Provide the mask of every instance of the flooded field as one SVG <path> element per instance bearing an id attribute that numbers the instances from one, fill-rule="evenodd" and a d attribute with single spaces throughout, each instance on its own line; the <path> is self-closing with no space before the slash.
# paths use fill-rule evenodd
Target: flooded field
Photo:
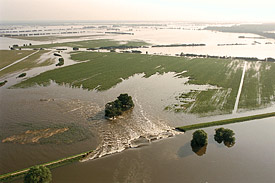
<path id="1" fill-rule="evenodd" d="M 221 33 L 201 30 L 204 26 L 199 27 L 180 25 L 171 29 L 175 25 L 163 26 L 140 26 L 126 25 L 120 26 L 119 32 L 129 32 L 134 34 L 121 34 L 105 33 L 114 25 L 97 25 L 86 28 L 86 32 L 82 32 L 85 25 L 74 27 L 77 32 L 65 34 L 69 38 L 50 41 L 37 41 L 1 37 L 3 47 L 14 44 L 43 44 L 57 42 L 92 40 L 83 35 L 99 34 L 94 39 L 112 39 L 122 41 L 144 41 L 151 44 L 206 43 L 206 47 L 187 47 L 155 48 L 150 46 L 137 49 L 148 54 L 114 53 L 99 53 L 83 50 L 73 52 L 72 48 L 58 52 L 53 48 L 44 51 L 32 61 L 37 64 L 42 63 L 49 59 L 53 61 L 46 65 L 26 66 L 28 59 L 9 67 L 11 71 L 0 77 L 8 82 L 0 88 L 0 174 L 2 174 L 87 151 L 95 150 L 82 161 L 52 170 L 53 182 L 180 182 L 184 181 L 189 182 L 274 182 L 275 177 L 273 171 L 275 167 L 274 117 L 224 126 L 235 131 L 236 143 L 231 147 L 216 143 L 213 137 L 215 132 L 213 127 L 205 129 L 208 134 L 208 145 L 197 153 L 193 152 L 190 144 L 193 130 L 185 133 L 176 131 L 175 127 L 197 123 L 265 113 L 274 111 L 274 62 L 254 62 L 224 59 L 196 59 L 154 55 L 174 55 L 183 52 L 216 55 L 245 56 L 263 58 L 274 57 L 275 41 L 271 39 L 262 39 L 254 46 L 254 40 L 238 38 L 239 33 Z M 104 118 L 105 104 L 116 99 L 122 93 L 128 93 L 133 99 L 135 107 L 113 121 Z M 57 67 L 58 58 L 53 53 L 60 54 L 65 61 L 63 66 Z M 57 27 L 50 31 L 47 27 L 39 30 L 58 34 L 62 30 Z M 246 45 L 220 46 L 216 44 L 232 44 L 241 43 Z M 27 78 L 16 78 L 23 71 L 27 74 Z M 242 90 L 236 97 L 241 82 Z M 25 32 L 34 28 L 26 27 Z M 73 38 L 74 34 L 83 37 Z M 68 32 L 75 29 L 68 27 Z M 13 67 L 21 63 L 17 69 Z M 269 41 L 273 44 L 264 44 Z M 16 57 L 15 61 L 21 59 Z"/>

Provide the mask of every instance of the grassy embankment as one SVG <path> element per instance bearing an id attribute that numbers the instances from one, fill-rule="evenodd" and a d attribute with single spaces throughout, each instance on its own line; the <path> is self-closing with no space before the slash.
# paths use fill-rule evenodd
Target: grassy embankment
<path id="1" fill-rule="evenodd" d="M 92 152 L 92 151 L 93 150 L 89 151 L 75 155 L 68 157 L 53 161 L 41 164 L 39 165 L 44 166 L 45 166 L 51 169 L 66 165 L 74 162 L 79 161 L 83 158 L 88 154 Z M 11 172 L 6 174 L 0 175 L 0 181 L 3 182 L 12 181 L 21 178 L 23 178 L 26 173 L 30 168 L 26 168 L 26 169 L 19 170 L 14 172 Z"/>
<path id="2" fill-rule="evenodd" d="M 37 53 L 34 54 L 20 62 L 13 65 L 1 71 L 0 72 L 0 77 L 2 77 L 8 74 L 9 74 L 21 71 L 26 71 L 36 67 L 38 67 L 50 65 L 54 63 L 54 60 L 50 59 L 44 60 L 42 62 L 38 62 L 38 60 L 41 56 L 50 51 L 42 50 Z M 6 50 L 8 51 L 4 51 L 3 57 L 1 53 L 1 62 L 6 63 L 5 65 L 8 65 L 34 52 L 35 51 L 31 51 L 21 50 L 20 51 L 14 50 Z M 19 58 L 17 55 L 22 52 L 23 54 L 20 54 Z M 21 56 L 21 55 L 23 55 L 24 54 L 24 56 Z"/>
<path id="3" fill-rule="evenodd" d="M 56 43 L 51 44 L 35 45 L 28 46 L 22 47 L 20 48 L 45 48 L 64 47 L 70 47 L 87 48 L 96 48 L 100 47 L 117 46 L 121 45 L 130 46 L 143 46 L 148 45 L 148 43 L 141 41 L 131 41 L 125 42 L 108 39 L 99 39 L 97 40 L 88 40 L 72 42 Z"/>
<path id="4" fill-rule="evenodd" d="M 197 129 L 210 127 L 223 125 L 235 123 L 238 123 L 252 120 L 265 118 L 270 117 L 271 117 L 275 116 L 275 112 L 271 112 L 273 113 L 258 114 L 260 115 L 247 116 L 238 118 L 234 118 L 230 119 L 222 120 L 211 122 L 202 123 L 190 125 L 179 127 L 175 128 L 178 130 L 185 132 L 191 130 Z"/>
<path id="5" fill-rule="evenodd" d="M 122 79 L 126 79 L 135 74 L 139 74 L 144 73 L 145 77 L 149 77 L 157 73 L 161 74 L 169 72 L 173 72 L 177 73 L 176 77 L 190 77 L 189 84 L 203 85 L 208 84 L 218 86 L 218 89 L 210 89 L 205 91 L 195 90 L 185 93 L 179 94 L 177 103 L 169 105 L 166 109 L 172 110 L 178 112 L 186 112 L 200 114 L 215 113 L 229 113 L 233 110 L 240 82 L 244 62 L 234 60 L 209 58 L 199 59 L 191 59 L 180 57 L 175 57 L 151 55 L 131 54 L 107 53 L 83 52 L 76 52 L 70 56 L 73 60 L 80 61 L 87 61 L 87 62 L 77 64 L 46 72 L 15 85 L 15 87 L 27 87 L 37 85 L 47 85 L 52 80 L 59 84 L 68 84 L 73 87 L 82 87 L 89 90 L 96 89 L 100 91 L 109 89 L 122 81 Z M 265 97 L 266 89 L 271 85 L 264 81 L 262 84 L 262 97 Z M 266 76 L 267 78 L 272 76 L 271 74 Z M 249 103 L 245 105 L 254 105 Z M 254 106 L 246 106 L 248 108 Z M 253 88 L 252 90 L 258 89 Z M 182 73 L 184 71 L 188 72 Z"/>

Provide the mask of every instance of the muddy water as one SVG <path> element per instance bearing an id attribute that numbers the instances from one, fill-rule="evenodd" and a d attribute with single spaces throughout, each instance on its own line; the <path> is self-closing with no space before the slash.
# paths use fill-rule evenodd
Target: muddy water
<path id="1" fill-rule="evenodd" d="M 204 182 L 202 183 L 211 182 L 216 183 L 220 182 L 227 183 L 237 182 L 248 183 L 256 183 L 260 182 L 271 183 L 275 180 L 274 170 L 275 166 L 275 143 L 274 139 L 275 117 L 238 124 L 228 125 L 226 127 L 235 131 L 236 142 L 234 146 L 229 148 L 222 144 L 218 144 L 213 140 L 214 128 L 209 128 L 205 129 L 208 134 L 208 143 L 205 154 L 199 156 L 193 152 L 190 145 L 190 141 L 192 137 L 191 131 L 185 134 L 153 143 L 149 146 L 128 150 L 118 154 L 82 163 L 77 163 L 64 167 L 53 170 L 53 178 L 54 182 L 96 182 L 105 183 L 114 182 L 121 183 L 125 182 L 139 183 L 141 182 L 148 183 L 152 182 L 165 183 L 169 182 L 178 183 L 186 182 L 191 183 Z"/>
<path id="2" fill-rule="evenodd" d="M 97 182 L 134 182 L 134 179 L 139 180 L 143 177 L 145 182 L 154 182 L 162 180 L 157 174 L 158 168 L 152 168 L 153 165 L 158 166 L 165 159 L 162 166 L 163 176 L 167 174 L 166 180 L 173 162 L 177 154 L 171 154 L 169 149 L 184 147 L 188 149 L 188 145 L 183 145 L 189 142 L 190 134 L 180 135 L 173 130 L 173 127 L 182 125 L 246 115 L 250 113 L 254 114 L 269 111 L 274 111 L 274 107 L 262 110 L 238 114 L 213 117 L 201 118 L 188 114 L 168 112 L 163 110 L 165 106 L 175 102 L 175 96 L 184 91 L 188 92 L 193 89 L 202 90 L 215 87 L 207 85 L 203 86 L 193 85 L 186 84 L 188 78 L 176 78 L 174 73 L 169 73 L 162 75 L 154 75 L 149 78 L 143 78 L 143 75 L 135 75 L 117 85 L 109 90 L 101 92 L 84 90 L 77 88 L 70 88 L 67 86 L 59 86 L 54 83 L 46 87 L 36 87 L 25 89 L 13 89 L 1 88 L 1 104 L 0 102 L 1 113 L 0 117 L 1 135 L 5 137 L 16 134 L 21 133 L 24 125 L 29 123 L 46 125 L 53 124 L 75 123 L 86 126 L 90 130 L 93 135 L 90 139 L 69 145 L 57 145 L 53 144 L 43 145 L 28 145 L 4 143 L 0 143 L 0 148 L 1 154 L 0 159 L 1 163 L 0 172 L 3 173 L 27 167 L 36 164 L 53 160 L 92 149 L 96 151 L 88 157 L 87 160 L 97 158 L 80 164 L 75 164 L 62 168 L 54 170 L 54 178 L 58 182 L 67 181 L 63 171 L 68 172 L 68 178 L 76 172 L 79 172 L 69 168 L 76 167 L 80 171 L 89 174 L 82 177 L 84 179 L 71 179 L 71 182 L 89 182 L 91 179 L 89 171 L 95 172 L 99 175 L 93 179 Z M 104 119 L 104 105 L 108 102 L 113 100 L 121 93 L 128 93 L 133 97 L 135 104 L 134 109 L 115 121 L 111 121 Z M 194 166 L 193 162 L 189 160 L 190 166 Z M 51 99 L 45 101 L 39 99 Z M 106 156 L 106 155 L 116 153 L 114 155 Z M 186 151 L 190 154 L 190 149 Z"/>

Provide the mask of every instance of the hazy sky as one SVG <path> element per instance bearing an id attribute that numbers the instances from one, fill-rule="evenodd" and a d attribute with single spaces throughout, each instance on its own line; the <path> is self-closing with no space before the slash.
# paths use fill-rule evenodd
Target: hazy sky
<path id="1" fill-rule="evenodd" d="M 156 20 L 195 21 L 228 21 L 271 22 L 275 22 L 275 0 L 201 0 L 0 0 L 0 20 L 5 21 L 22 20 L 26 21 L 33 20 L 35 21 L 40 20 L 149 20 Z"/>

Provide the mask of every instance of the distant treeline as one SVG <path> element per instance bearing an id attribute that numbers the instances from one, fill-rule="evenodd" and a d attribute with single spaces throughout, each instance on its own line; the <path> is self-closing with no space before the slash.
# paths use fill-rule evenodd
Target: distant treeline
<path id="1" fill-rule="evenodd" d="M 118 46 L 111 46 L 99 47 L 99 49 L 105 49 L 109 50 L 120 49 L 131 49 L 142 48 L 146 48 L 146 46 L 134 46 L 124 45 L 120 45 Z M 91 48 L 90 48 L 88 49 L 95 50 Z"/>
<path id="2" fill-rule="evenodd" d="M 275 59 L 270 57 L 264 59 L 260 59 L 256 57 L 237 57 L 221 56 L 213 56 L 209 55 L 195 54 L 191 54 L 187 53 L 187 54 L 182 53 L 178 56 L 192 57 L 205 58 L 210 58 L 225 59 L 236 59 L 240 60 L 253 61 L 264 61 L 275 62 Z"/>
<path id="3" fill-rule="evenodd" d="M 206 44 L 197 44 L 191 43 L 193 44 L 177 44 L 163 45 L 154 45 L 151 47 L 188 47 L 191 46 L 189 47 L 202 46 L 206 46 Z"/>
<path id="4" fill-rule="evenodd" d="M 275 29 L 275 24 L 273 23 L 269 23 L 271 24 L 251 24 L 235 25 L 230 27 L 214 26 L 210 26 L 205 28 L 205 30 L 211 30 L 223 32 L 243 33 L 250 33 L 259 35 L 267 38 L 271 38 L 275 39 L 275 33 L 268 33 L 268 31 L 274 31 Z"/>
<path id="5" fill-rule="evenodd" d="M 134 35 L 134 33 L 120 32 L 105 32 L 105 34 L 117 34 L 130 35 Z"/>

